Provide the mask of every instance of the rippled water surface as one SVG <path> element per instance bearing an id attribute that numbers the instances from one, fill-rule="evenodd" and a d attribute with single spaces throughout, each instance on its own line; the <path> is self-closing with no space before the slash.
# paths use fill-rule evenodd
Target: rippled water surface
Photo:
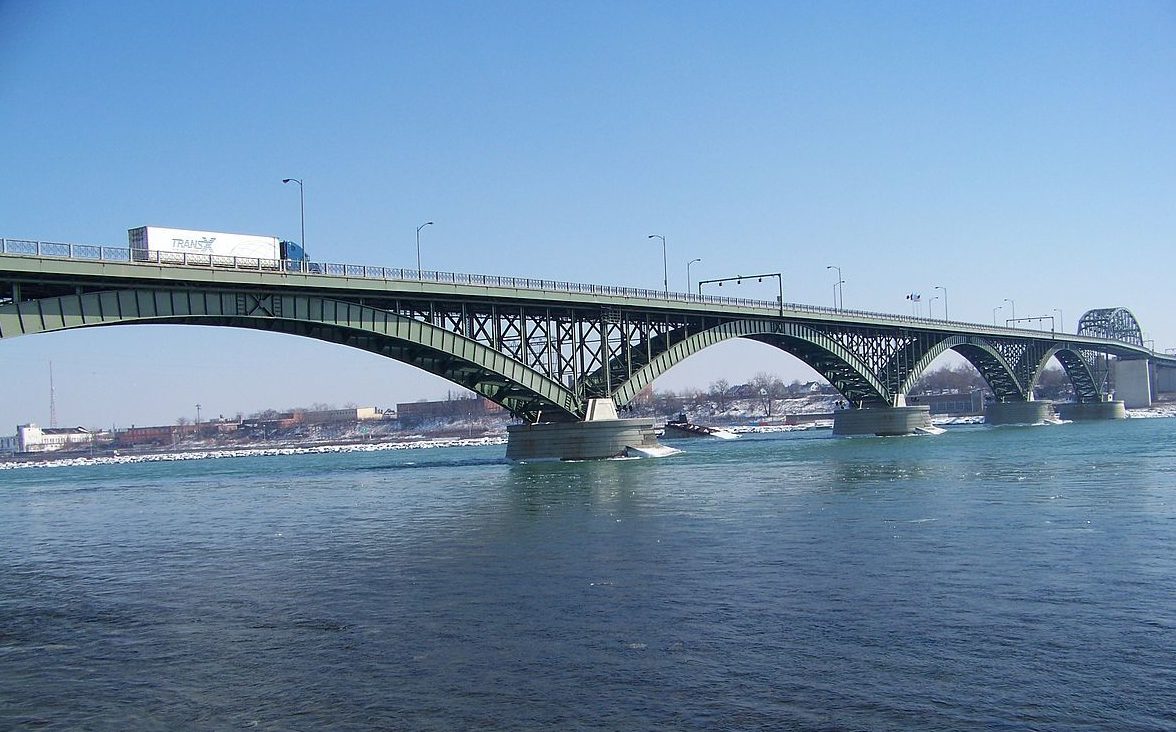
<path id="1" fill-rule="evenodd" d="M 837 440 L 822 432 L 684 444 L 686 454 L 660 460 L 530 465 L 507 465 L 503 446 L 6 471 L 0 474 L 0 729 L 570 729 L 814 729 L 1176 729 L 1176 421 L 1131 420 L 1030 428 L 959 428 L 937 437 Z"/>

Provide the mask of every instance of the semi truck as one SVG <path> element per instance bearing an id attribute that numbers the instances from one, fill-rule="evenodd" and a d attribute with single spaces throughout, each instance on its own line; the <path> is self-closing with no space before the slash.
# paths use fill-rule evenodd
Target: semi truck
<path id="1" fill-rule="evenodd" d="M 179 229 L 150 226 L 142 226 L 127 231 L 132 261 L 181 264 L 304 271 L 308 269 L 307 256 L 300 244 L 281 240 L 277 237 Z"/>

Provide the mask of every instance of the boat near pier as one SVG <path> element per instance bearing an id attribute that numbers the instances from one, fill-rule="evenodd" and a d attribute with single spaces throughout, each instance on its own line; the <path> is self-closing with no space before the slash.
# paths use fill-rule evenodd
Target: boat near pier
<path id="1" fill-rule="evenodd" d="M 681 414 L 667 422 L 661 437 L 667 439 L 705 438 L 722 439 L 738 439 L 739 435 L 727 429 L 690 423 L 685 414 Z"/>

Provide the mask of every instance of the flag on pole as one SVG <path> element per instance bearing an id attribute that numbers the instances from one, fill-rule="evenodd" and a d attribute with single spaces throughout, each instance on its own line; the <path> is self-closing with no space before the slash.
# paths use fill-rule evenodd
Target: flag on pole
<path id="1" fill-rule="evenodd" d="M 906 296 L 906 299 L 910 300 L 914 302 L 918 302 L 921 301 L 921 294 L 917 293 L 911 293 Z"/>

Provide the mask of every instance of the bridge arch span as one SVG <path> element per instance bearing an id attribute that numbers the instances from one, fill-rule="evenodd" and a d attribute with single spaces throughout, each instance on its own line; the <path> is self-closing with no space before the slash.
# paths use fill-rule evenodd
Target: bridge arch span
<path id="1" fill-rule="evenodd" d="M 1061 344 L 1045 350 L 1035 363 L 1028 364 L 1032 369 L 1027 383 L 1017 376 L 1017 371 L 1004 355 L 985 339 L 971 336 L 950 336 L 937 343 L 921 357 L 903 383 L 902 393 L 908 393 L 922 374 L 936 358 L 948 350 L 956 351 L 980 373 L 998 401 L 1026 400 L 1033 391 L 1042 372 L 1052 358 L 1056 357 L 1073 386 L 1077 400 L 1081 402 L 1100 402 L 1102 392 L 1088 362 L 1081 352 L 1068 345 Z"/>
<path id="2" fill-rule="evenodd" d="M 1086 358 L 1078 351 L 1066 345 L 1060 345 L 1048 350 L 1038 364 L 1034 372 L 1031 388 L 1035 387 L 1040 376 L 1050 359 L 1056 357 L 1070 381 L 1074 391 L 1076 401 L 1086 403 L 1102 401 L 1103 392 Z"/>
<path id="3" fill-rule="evenodd" d="M 1028 393 L 1012 366 L 1000 352 L 984 339 L 970 336 L 950 336 L 940 341 L 929 349 L 920 357 L 902 384 L 901 393 L 909 393 L 924 372 L 936 358 L 949 350 L 955 351 L 974 367 L 989 386 L 998 401 L 1024 400 Z"/>
<path id="4" fill-rule="evenodd" d="M 354 347 L 420 368 L 485 396 L 520 417 L 537 419 L 540 412 L 546 421 L 571 421 L 581 418 L 583 409 L 575 395 L 556 381 L 495 350 L 449 330 L 372 307 L 315 296 L 222 292 L 198 292 L 128 289 L 29 300 L 0 306 L 0 338 L 82 328 L 149 323 L 233 327 L 285 333 Z"/>
<path id="5" fill-rule="evenodd" d="M 746 338 L 762 342 L 792 354 L 816 370 L 851 402 L 875 406 L 889 404 L 892 397 L 863 361 L 826 334 L 802 324 L 758 319 L 744 319 L 730 321 L 688 336 L 655 356 L 611 394 L 619 407 L 628 404 L 643 389 L 675 365 L 706 348 L 734 338 Z"/>

